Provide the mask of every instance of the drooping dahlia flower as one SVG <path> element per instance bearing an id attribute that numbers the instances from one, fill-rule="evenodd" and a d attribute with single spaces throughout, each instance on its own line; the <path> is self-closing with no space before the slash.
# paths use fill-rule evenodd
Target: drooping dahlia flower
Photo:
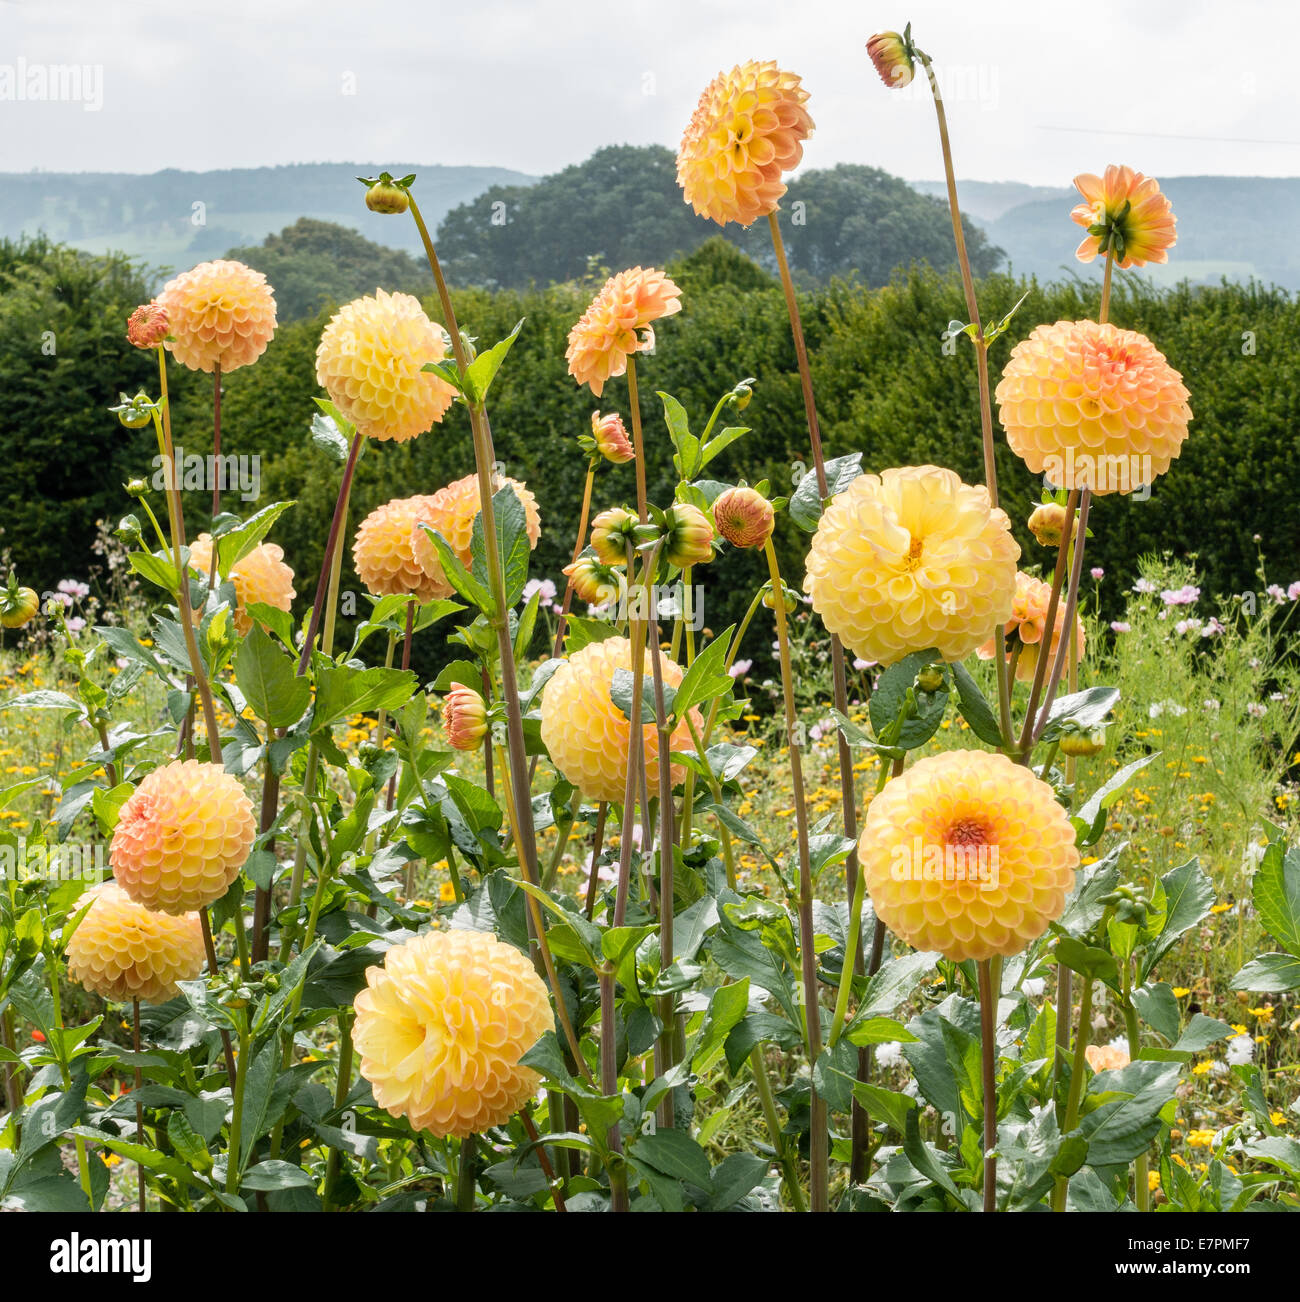
<path id="1" fill-rule="evenodd" d="M 252 629 L 253 620 L 246 610 L 250 604 L 261 603 L 289 613 L 296 594 L 293 584 L 294 572 L 283 560 L 283 549 L 277 544 L 263 542 L 254 547 L 232 567 L 228 577 L 235 589 L 237 603 L 233 618 L 236 630 L 242 637 Z M 189 544 L 191 569 L 205 577 L 210 573 L 212 542 L 211 535 L 205 532 Z"/>
<path id="2" fill-rule="evenodd" d="M 136 308 L 128 318 L 127 329 L 127 339 L 134 347 L 143 348 L 156 347 L 164 342 L 168 333 L 168 322 L 166 310 L 158 301 L 152 301 Z"/>
<path id="3" fill-rule="evenodd" d="M 252 804 L 239 782 L 218 765 L 191 760 L 176 760 L 149 773 L 123 805 L 110 847 L 110 859 L 117 882 L 135 902 L 150 910 L 178 915 L 203 909 L 222 897 L 247 860 L 257 829 Z"/>
<path id="4" fill-rule="evenodd" d="M 654 346 L 653 321 L 678 312 L 681 307 L 680 290 L 662 271 L 637 267 L 619 273 L 609 279 L 569 333 L 566 354 L 570 373 L 580 385 L 588 384 L 594 396 L 600 397 L 605 382 L 626 372 L 628 357 L 639 351 L 646 351 Z"/>
<path id="5" fill-rule="evenodd" d="M 93 902 L 67 944 L 68 975 L 80 985 L 112 1002 L 164 1003 L 178 993 L 176 982 L 195 979 L 201 973 L 205 955 L 198 913 L 174 916 L 149 910 L 134 902 L 116 882 L 109 881 L 91 889 Z"/>
<path id="6" fill-rule="evenodd" d="M 936 950 L 954 961 L 1014 955 L 1043 933 L 1061 913 L 1080 861 L 1073 827 L 1050 786 L 1003 755 L 963 749 L 925 758 L 888 784 L 869 804 L 859 845 L 861 867 L 876 914 L 899 937 L 919 950 Z"/>
<path id="7" fill-rule="evenodd" d="M 623 802 L 631 731 L 630 721 L 609 696 L 616 669 L 632 670 L 631 644 L 627 638 L 610 638 L 581 647 L 559 667 L 544 689 L 541 714 L 541 736 L 556 767 L 588 800 Z M 642 726 L 648 790 L 656 792 L 659 772 L 658 738 L 654 723 Z M 693 749 L 689 726 L 683 719 L 670 735 L 670 752 Z M 663 682 L 674 688 L 681 683 L 685 670 L 666 656 L 661 656 Z M 648 650 L 644 653 L 645 699 L 651 699 L 651 657 Z M 674 763 L 671 770 L 674 784 L 684 779 L 685 767 Z M 702 722 L 697 709 L 690 714 L 698 732 Z"/>
<path id="8" fill-rule="evenodd" d="M 707 563 L 712 560 L 715 535 L 714 525 L 705 513 L 692 504 L 676 502 L 665 515 L 668 521 L 663 548 L 663 557 L 667 564 L 682 569 Z"/>
<path id="9" fill-rule="evenodd" d="M 454 590 L 446 579 L 433 547 L 420 527 L 424 523 L 436 529 L 447 528 L 448 522 L 432 495 L 420 495 L 408 498 L 391 500 L 372 511 L 359 526 L 354 542 L 353 555 L 358 576 L 372 595 L 410 594 L 422 602 L 448 597 Z"/>
<path id="10" fill-rule="evenodd" d="M 437 1136 L 461 1138 L 507 1122 L 537 1090 L 541 1077 L 518 1061 L 554 1023 L 546 988 L 525 956 L 489 933 L 456 930 L 427 932 L 386 951 L 383 966 L 366 969 L 367 988 L 357 994 L 352 1039 L 361 1060 L 360 1073 L 370 1083 L 377 1103 L 395 1117 L 405 1116 L 415 1128 Z"/>
<path id="11" fill-rule="evenodd" d="M 1005 625 L 1008 661 L 1014 653 L 1013 635 L 1021 644 L 1016 664 L 1017 681 L 1033 681 L 1045 631 L 1052 584 L 1018 571 L 1012 612 Z M 1054 661 L 1065 624 L 1066 600 L 1064 591 L 1059 598 L 1048 649 L 1048 668 Z M 1085 648 L 1085 633 L 1082 619 L 1076 615 L 1075 647 L 1078 660 L 1082 661 Z M 991 637 L 976 650 L 981 659 L 993 659 L 996 653 L 995 639 Z"/>
<path id="12" fill-rule="evenodd" d="M 594 411 L 591 418 L 592 438 L 596 451 L 606 460 L 614 464 L 622 464 L 635 459 L 635 451 L 621 417 L 616 411 L 603 415 L 598 411 Z"/>
<path id="13" fill-rule="evenodd" d="M 596 607 L 620 600 L 627 586 L 622 572 L 591 556 L 580 556 L 576 561 L 565 567 L 562 572 L 572 582 L 574 595 L 580 600 Z"/>
<path id="14" fill-rule="evenodd" d="M 734 221 L 746 226 L 774 211 L 786 190 L 782 175 L 799 166 L 804 141 L 813 132 L 814 124 L 804 105 L 809 97 L 797 74 L 780 69 L 775 61 L 748 61 L 716 76 L 703 93 L 684 134 L 677 156 L 677 177 L 685 198 L 697 214 L 723 225 Z"/>
<path id="15" fill-rule="evenodd" d="M 1053 325 L 1040 325 L 1014 348 L 995 394 L 1009 444 L 1034 474 L 1043 474 L 1055 487 L 1091 489 L 1094 494 L 1127 493 L 1150 485 L 1180 453 L 1192 414 L 1181 376 L 1145 336 L 1107 324 L 1060 321 Z"/>
<path id="16" fill-rule="evenodd" d="M 177 360 L 190 369 L 212 372 L 219 366 L 223 375 L 255 361 L 264 351 L 276 328 L 276 307 L 273 293 L 264 275 L 235 260 L 206 261 L 169 281 L 157 299 L 171 337 L 168 347 Z"/>
<path id="17" fill-rule="evenodd" d="M 1109 165 L 1102 178 L 1087 172 L 1074 177 L 1074 185 L 1084 200 L 1071 211 L 1071 219 L 1089 232 L 1076 251 L 1077 260 L 1087 264 L 1108 251 L 1113 251 L 1116 265 L 1122 269 L 1168 263 L 1167 250 L 1176 244 L 1176 220 L 1169 201 L 1160 190 L 1158 182 L 1126 166 Z"/>
<path id="18" fill-rule="evenodd" d="M 442 715 L 444 727 L 449 744 L 456 750 L 473 750 L 478 746 L 488 731 L 486 704 L 481 694 L 466 685 L 458 683 L 453 685 L 444 698 Z"/>
<path id="19" fill-rule="evenodd" d="M 986 488 L 967 486 L 950 470 L 932 466 L 887 469 L 881 476 L 863 475 L 832 500 L 818 524 L 807 560 L 804 586 L 824 624 L 861 658 L 889 666 L 912 652 L 935 648 L 946 661 L 957 661 L 973 651 L 1011 612 L 1019 547 L 1011 534 L 1007 515 L 991 506 Z"/>
<path id="20" fill-rule="evenodd" d="M 1026 524 L 1031 533 L 1041 545 L 1060 548 L 1065 531 L 1066 507 L 1057 502 L 1049 502 L 1038 505 L 1031 513 Z M 1077 537 L 1078 517 L 1076 513 L 1071 522 L 1071 542 Z"/>
<path id="21" fill-rule="evenodd" d="M 421 369 L 428 362 L 442 362 L 447 348 L 443 330 L 429 319 L 414 296 L 402 293 L 389 294 L 378 288 L 375 295 L 358 298 L 339 309 L 327 324 L 316 353 L 316 377 L 334 403 L 361 434 L 383 440 L 405 442 L 428 430 L 450 407 L 455 391 L 442 378 Z"/>
<path id="22" fill-rule="evenodd" d="M 634 531 L 638 523 L 636 515 L 622 507 L 611 507 L 598 513 L 591 524 L 591 545 L 599 561 L 606 566 L 616 566 L 625 565 L 627 560 L 627 547 L 630 540 L 635 545 Z"/>
<path id="23" fill-rule="evenodd" d="M 747 486 L 737 486 L 724 491 L 713 503 L 713 518 L 719 534 L 728 542 L 737 547 L 746 549 L 761 548 L 771 536 L 774 528 L 774 510 L 771 503 L 755 489 Z"/>
<path id="24" fill-rule="evenodd" d="M 471 547 L 474 523 L 480 512 L 480 498 L 477 475 L 471 474 L 440 488 L 428 501 L 435 517 L 432 523 L 450 545 L 460 561 L 468 567 L 472 559 Z M 540 516 L 535 497 L 523 482 L 496 474 L 493 478 L 493 495 L 507 485 L 511 486 L 524 508 L 526 530 L 531 548 L 536 549 L 540 536 Z M 415 556 L 418 562 L 427 569 L 436 555 L 423 531 L 418 531 Z"/>
<path id="25" fill-rule="evenodd" d="M 914 75 L 914 62 L 908 41 L 896 31 L 887 31 L 873 36 L 866 44 L 867 52 L 877 72 L 887 87 L 900 89 L 910 84 Z"/>

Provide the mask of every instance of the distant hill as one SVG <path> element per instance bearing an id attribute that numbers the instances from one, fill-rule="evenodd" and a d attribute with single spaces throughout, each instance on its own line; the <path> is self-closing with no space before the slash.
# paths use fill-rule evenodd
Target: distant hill
<path id="1" fill-rule="evenodd" d="M 410 164 L 385 159 L 378 167 L 372 163 L 322 163 L 198 172 L 169 169 L 152 174 L 31 172 L 0 174 L 0 238 L 45 233 L 53 239 L 92 253 L 122 251 L 155 267 L 182 269 L 204 258 L 219 257 L 230 247 L 253 245 L 304 216 L 344 224 L 385 245 L 419 252 L 418 236 L 410 220 L 396 222 L 366 210 L 356 176 L 374 174 L 382 167 L 398 175 L 417 172 L 421 209 L 431 228 L 451 209 L 494 185 L 528 186 L 534 178 L 506 168 Z"/>
<path id="2" fill-rule="evenodd" d="M 1300 254 L 1293 235 L 1300 225 L 1300 178 L 1197 176 L 1160 178 L 1161 187 L 1173 205 L 1178 221 L 1178 242 L 1165 266 L 1149 266 L 1142 272 L 1159 286 L 1187 279 L 1194 283 L 1218 283 L 1221 277 L 1237 280 L 1255 279 L 1300 291 Z M 1088 269 L 1072 256 L 1083 232 L 1068 219 L 1078 195 L 1072 188 L 1029 187 L 1015 183 L 957 182 L 963 214 L 970 216 L 1006 254 L 1012 271 L 1053 281 L 1067 274 L 1100 275 L 1099 263 Z M 925 193 L 945 194 L 942 182 L 925 181 L 912 183 Z"/>

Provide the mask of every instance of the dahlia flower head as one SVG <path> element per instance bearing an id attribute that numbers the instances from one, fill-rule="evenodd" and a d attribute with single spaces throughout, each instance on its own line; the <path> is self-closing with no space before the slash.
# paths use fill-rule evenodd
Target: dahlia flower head
<path id="1" fill-rule="evenodd" d="M 986 488 L 965 485 L 952 470 L 931 466 L 892 468 L 879 475 L 862 475 L 832 499 L 820 518 L 807 559 L 804 586 L 824 624 L 861 658 L 889 666 L 912 652 L 936 649 L 945 661 L 961 660 L 1011 615 L 1020 550 L 1011 533 L 1009 519 L 1001 509 L 991 507 Z"/>
<path id="2" fill-rule="evenodd" d="M 1018 681 L 1032 682 L 1043 645 L 1052 584 L 1018 571 L 1012 612 L 1004 627 L 1007 639 L 1018 638 L 1021 645 L 1016 663 L 1016 677 Z M 1049 668 L 1054 661 L 1065 626 L 1066 599 L 1063 591 L 1059 598 L 1047 650 Z M 1075 626 L 1075 650 L 1078 661 L 1082 661 L 1085 648 L 1085 631 L 1082 619 L 1076 613 Z M 976 650 L 979 658 L 987 660 L 996 657 L 996 642 L 993 636 Z M 1014 653 L 1013 646 L 1008 646 L 1008 661 Z"/>
<path id="3" fill-rule="evenodd" d="M 712 512 L 718 534 L 727 542 L 741 549 L 762 548 L 772 535 L 775 522 L 774 507 L 757 489 L 742 485 L 726 489 L 713 503 Z"/>
<path id="4" fill-rule="evenodd" d="M 910 84 L 914 76 L 914 60 L 908 37 L 895 31 L 887 31 L 873 36 L 866 44 L 867 52 L 879 76 L 887 87 L 901 89 Z"/>
<path id="5" fill-rule="evenodd" d="M 1098 1074 L 1103 1071 L 1121 1069 L 1129 1065 L 1131 1060 L 1128 1052 L 1115 1045 L 1088 1045 L 1085 1049 L 1085 1058 L 1093 1072 Z"/>
<path id="6" fill-rule="evenodd" d="M 570 332 L 566 352 L 569 372 L 579 384 L 587 384 L 594 396 L 600 396 L 607 381 L 626 372 L 629 356 L 654 347 L 653 322 L 681 311 L 680 289 L 661 271 L 637 266 L 610 277 Z"/>
<path id="7" fill-rule="evenodd" d="M 1150 485 L 1179 456 L 1192 415 L 1182 377 L 1144 335 L 1106 323 L 1059 321 L 1053 325 L 1040 325 L 1014 348 L 995 393 L 1009 445 L 1035 474 L 1041 474 L 1057 488 L 1089 488 L 1095 494 L 1127 493 Z"/>
<path id="8" fill-rule="evenodd" d="M 242 869 L 258 831 L 253 806 L 240 783 L 216 764 L 177 759 L 150 772 L 122 806 L 110 847 L 110 860 L 116 880 L 132 900 L 150 910 L 175 915 L 198 911 L 221 898 Z"/>
<path id="9" fill-rule="evenodd" d="M 366 969 L 366 988 L 355 997 L 356 1017 L 351 1031 L 363 1078 L 370 1082 L 376 1102 L 395 1117 L 406 1117 L 415 1128 L 438 1136 L 463 1138 L 506 1122 L 536 1093 L 541 1077 L 518 1061 L 554 1023 L 545 985 L 522 953 L 487 932 L 429 931 L 386 951 L 383 966 Z"/>
<path id="10" fill-rule="evenodd" d="M 718 75 L 705 89 L 684 134 L 677 156 L 677 177 L 685 198 L 697 215 L 708 217 L 722 226 L 731 221 L 746 226 L 774 211 L 786 190 L 783 174 L 799 167 L 804 143 L 815 127 L 804 105 L 809 97 L 797 74 L 780 69 L 775 61 L 748 61 Z"/>
<path id="11" fill-rule="evenodd" d="M 632 670 L 632 647 L 628 639 L 616 637 L 586 644 L 562 663 L 543 689 L 540 732 L 554 766 L 590 801 L 624 801 L 631 728 L 630 720 L 611 699 L 610 691 L 616 669 Z M 642 727 L 648 791 L 657 791 L 660 761 L 656 726 L 651 722 Z M 693 750 L 689 724 L 681 719 L 669 737 L 670 752 Z M 673 660 L 662 654 L 661 669 L 664 685 L 678 687 L 685 671 Z M 652 668 L 650 651 L 644 651 L 645 699 L 652 693 Z M 673 784 L 685 779 L 685 766 L 670 763 Z M 689 715 L 697 730 L 703 725 L 698 709 L 692 709 Z"/>
<path id="12" fill-rule="evenodd" d="M 1078 260 L 1088 264 L 1103 252 L 1114 251 L 1116 266 L 1122 269 L 1169 262 L 1167 250 L 1176 244 L 1176 218 L 1157 181 L 1126 166 L 1109 165 L 1102 177 L 1088 173 L 1078 174 L 1073 182 L 1084 201 L 1071 211 L 1072 221 L 1090 231 L 1075 251 Z M 1093 233 L 1097 227 L 1104 228 L 1101 233 Z M 1102 248 L 1103 240 L 1107 241 L 1107 249 Z"/>
<path id="13" fill-rule="evenodd" d="M 250 632 L 254 621 L 247 611 L 250 604 L 260 603 L 288 613 L 296 594 L 293 584 L 294 570 L 283 561 L 284 551 L 277 543 L 259 543 L 233 565 L 227 577 L 233 585 L 236 593 L 236 608 L 233 615 L 234 628 L 243 637 Z M 210 572 L 213 545 L 211 535 L 205 532 L 189 544 L 189 567 L 205 578 Z"/>
<path id="14" fill-rule="evenodd" d="M 412 595 L 421 603 L 450 596 L 453 590 L 421 525 L 442 529 L 448 523 L 433 495 L 419 495 L 408 498 L 394 499 L 376 508 L 361 522 L 354 541 L 353 556 L 358 577 L 373 596 Z"/>
<path id="15" fill-rule="evenodd" d="M 265 276 L 242 263 L 225 259 L 204 262 L 169 281 L 156 301 L 171 337 L 167 346 L 176 359 L 191 370 L 228 373 L 257 360 L 269 344 L 276 328 L 276 303 Z"/>
<path id="16" fill-rule="evenodd" d="M 378 288 L 374 296 L 361 297 L 340 308 L 325 327 L 316 354 L 316 377 L 335 405 L 361 434 L 380 440 L 406 442 L 431 428 L 448 411 L 455 393 L 451 386 L 435 374 L 423 371 L 425 363 L 443 361 L 447 346 L 443 330 L 429 319 L 414 296 L 402 293 L 389 294 Z"/>
<path id="17" fill-rule="evenodd" d="M 598 410 L 591 414 L 591 440 L 596 451 L 607 461 L 613 464 L 622 464 L 635 459 L 635 451 L 621 417 L 616 411 L 602 415 Z"/>
<path id="18" fill-rule="evenodd" d="M 900 938 L 917 949 L 937 951 L 953 961 L 1014 955 L 1042 934 L 1062 912 L 1080 861 L 1072 825 L 1049 785 L 1003 755 L 977 750 L 956 750 L 924 758 L 886 785 L 868 806 L 859 845 L 860 864 L 876 915 Z"/>
<path id="19" fill-rule="evenodd" d="M 472 540 L 474 523 L 480 512 L 480 497 L 477 475 L 471 474 L 444 486 L 427 500 L 435 518 L 430 522 L 449 544 L 459 560 L 468 567 L 472 561 Z M 492 479 L 492 490 L 494 495 L 507 485 L 512 488 L 524 509 L 526 531 L 531 548 L 535 549 L 540 538 L 540 515 L 535 497 L 524 482 L 495 473 Z M 416 531 L 415 556 L 418 563 L 428 572 L 437 563 L 433 545 L 421 529 Z"/>
<path id="20" fill-rule="evenodd" d="M 86 989 L 112 1002 L 163 1003 L 179 994 L 176 982 L 191 980 L 200 975 L 205 957 L 200 920 L 197 912 L 176 916 L 149 910 L 134 902 L 116 882 L 107 881 L 86 892 L 93 902 L 67 943 L 68 975 Z"/>
<path id="21" fill-rule="evenodd" d="M 444 697 L 442 712 L 443 723 L 448 742 L 454 749 L 465 751 L 475 749 L 487 734 L 488 724 L 486 702 L 481 694 L 465 684 L 455 683 Z"/>
<path id="22" fill-rule="evenodd" d="M 126 339 L 134 346 L 142 349 L 156 347 L 165 342 L 169 329 L 166 310 L 156 300 L 136 308 L 128 318 Z"/>

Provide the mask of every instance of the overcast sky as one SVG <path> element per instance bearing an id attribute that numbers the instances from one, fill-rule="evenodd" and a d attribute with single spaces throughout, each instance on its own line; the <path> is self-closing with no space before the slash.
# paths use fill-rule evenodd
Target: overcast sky
<path id="1" fill-rule="evenodd" d="M 675 147 L 703 86 L 719 69 L 749 57 L 774 58 L 803 76 L 818 129 L 806 148 L 805 167 L 861 161 L 915 180 L 941 175 L 932 111 L 913 90 L 888 92 L 876 79 L 862 47 L 872 32 L 912 21 L 918 42 L 933 55 L 946 88 L 958 176 L 1065 186 L 1076 172 L 1123 160 L 1150 174 L 1300 175 L 1300 100 L 1293 63 L 1300 43 L 1300 6 L 1292 0 L 1150 0 L 1138 5 L 1107 0 L 966 0 L 962 3 L 863 3 L 859 0 L 490 0 L 225 0 L 0 0 L 0 171 L 205 169 L 313 161 L 479 163 L 542 174 L 580 160 L 601 144 L 659 142 Z M 15 97 L 34 66 L 85 66 L 81 102 L 36 102 Z"/>

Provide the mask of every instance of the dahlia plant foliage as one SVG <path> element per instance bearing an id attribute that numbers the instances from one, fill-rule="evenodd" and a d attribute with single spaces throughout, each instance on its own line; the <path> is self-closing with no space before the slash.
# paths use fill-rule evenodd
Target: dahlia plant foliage
<path id="1" fill-rule="evenodd" d="M 438 290 L 434 307 L 383 289 L 339 308 L 320 336 L 310 437 L 337 465 L 336 502 L 319 575 L 305 575 L 272 539 L 289 502 L 187 522 L 174 475 L 161 494 L 134 480 L 120 534 L 159 601 L 147 631 L 107 621 L 75 659 L 79 692 L 19 695 L 6 708 L 57 710 L 80 753 L 34 838 L 52 846 L 89 825 L 109 841 L 110 881 L 7 878 L 0 901 L 3 1112 L 0 1205 L 81 1210 L 105 1205 L 112 1166 L 136 1167 L 140 1209 L 937 1210 L 1139 1209 L 1193 1197 L 1168 1159 L 1175 1091 L 1193 1053 L 1231 1034 L 1225 1022 L 1180 1012 L 1160 963 L 1214 902 L 1195 859 L 1158 878 L 1130 866 L 1106 814 L 1151 754 L 1104 779 L 1090 768 L 1119 692 L 1077 685 L 1087 646 L 1079 613 L 1087 538 L 1152 490 L 1187 438 L 1194 397 L 1153 341 L 1108 319 L 1112 272 L 1167 259 L 1176 221 L 1156 182 L 1124 166 L 1078 176 L 1081 260 L 1105 259 L 1097 318 L 1028 328 L 996 384 L 988 377 L 988 345 L 1019 320 L 983 325 L 966 257 L 939 83 L 909 31 L 876 35 L 865 50 L 890 89 L 925 74 L 933 90 L 969 321 L 951 323 L 981 381 L 969 429 L 985 450 L 983 483 L 930 464 L 876 468 L 869 447 L 827 456 L 778 214 L 813 127 L 809 90 L 775 62 L 747 62 L 717 76 L 688 120 L 677 163 L 684 200 L 717 224 L 769 222 L 803 383 L 808 471 L 785 484 L 719 482 L 709 468 L 763 419 L 761 381 L 742 377 L 704 414 L 638 388 L 688 300 L 663 270 L 633 266 L 610 277 L 572 328 L 565 355 L 573 382 L 592 391 L 591 428 L 571 432 L 588 476 L 555 634 L 539 660 L 541 593 L 528 574 L 544 522 L 533 494 L 494 459 L 490 391 L 521 328 L 489 348 L 462 330 L 410 177 L 366 181 L 370 208 L 416 222 Z M 259 272 L 221 260 L 180 275 L 129 320 L 128 338 L 157 359 L 157 389 L 117 408 L 175 461 L 168 367 L 214 374 L 214 448 L 220 450 L 220 376 L 256 362 L 276 329 L 274 293 Z M 773 629 L 792 803 L 786 844 L 766 844 L 740 811 L 755 750 L 732 727 L 750 707 L 734 669 L 765 627 Z M 791 624 L 805 604 L 830 638 L 840 809 L 817 814 L 806 790 L 807 728 L 796 701 Z M 388 502 L 358 521 L 350 507 L 358 461 L 415 438 L 456 440 L 466 475 Z M 1245 989 L 1300 986 L 1299 860 L 1274 838 L 1259 867 L 1260 914 L 1283 948 L 1240 974 Z M 694 616 L 738 549 L 761 553 L 767 576 L 740 625 L 716 631 Z M 1046 484 L 1025 555 L 999 502 L 993 449 L 1000 437 Z M 1233 1199 L 1299 1206 L 1282 1149 L 1260 1140 L 1253 1155 L 1274 1166 L 1233 1180 Z M 349 644 L 339 633 L 340 572 L 346 548 L 369 595 Z M 720 1152 L 715 1117 L 751 1100 L 762 1132 L 752 1145 Z M 807 537 L 804 575 L 782 577 L 771 538 L 783 516 Z M 671 500 L 649 500 L 645 449 L 670 444 L 678 481 Z M 873 1081 L 873 1046 L 888 1043 L 914 1068 L 914 1093 Z M 1092 1009 L 1105 998 L 1124 1010 L 1126 1048 L 1091 1045 Z M 412 641 L 442 637 L 450 651 L 433 683 L 411 670 Z M 143 726 L 131 715 L 131 689 L 156 682 L 166 711 Z M 6 626 L 32 618 L 34 597 L 11 580 L 0 606 Z M 865 713 L 850 717 L 848 658 L 875 680 Z M 74 983 L 106 1001 L 109 1010 L 79 1025 L 68 1013 Z M 736 869 L 742 849 L 766 861 L 772 890 Z M 566 852 L 586 866 L 577 890 L 556 873 Z M 357 747 L 339 736 L 349 719 L 375 718 Z M 1056 995 L 1037 1008 L 1026 989 L 1047 979 Z"/>

